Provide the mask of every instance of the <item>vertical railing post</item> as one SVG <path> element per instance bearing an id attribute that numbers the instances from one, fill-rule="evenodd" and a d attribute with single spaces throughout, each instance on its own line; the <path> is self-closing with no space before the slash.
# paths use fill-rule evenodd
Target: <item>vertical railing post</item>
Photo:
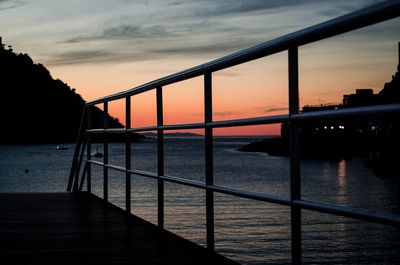
<path id="1" fill-rule="evenodd" d="M 77 164 L 76 166 L 75 174 L 74 176 L 73 191 L 76 191 L 74 192 L 78 191 L 79 179 L 79 169 Z M 75 145 L 78 146 L 78 145 L 79 144 Z"/>
<path id="2" fill-rule="evenodd" d="M 86 106 L 84 106 L 83 109 L 79 128 L 77 136 L 77 139 L 74 151 L 73 159 L 69 176 L 67 188 L 67 191 L 78 191 L 79 172 L 81 165 L 86 146 L 84 143 L 85 143 L 86 127 Z M 83 181 L 82 178 L 81 181 Z"/>
<path id="3" fill-rule="evenodd" d="M 212 122 L 212 76 L 211 72 L 207 72 L 204 76 L 204 105 L 205 131 L 205 167 L 206 179 L 205 181 L 207 186 L 213 186 L 213 128 L 206 125 Z M 207 248 L 213 252 L 215 248 L 214 243 L 214 194 L 212 190 L 206 188 L 206 222 Z"/>
<path id="4" fill-rule="evenodd" d="M 163 129 L 159 128 L 157 130 L 157 150 L 158 171 L 157 169 L 158 175 L 158 226 L 163 229 L 164 227 L 164 180 L 159 177 L 164 176 L 164 134 Z M 157 115 L 157 127 L 163 126 L 163 96 L 162 87 L 160 86 L 156 88 Z"/>
<path id="5" fill-rule="evenodd" d="M 87 190 L 90 194 L 91 192 L 91 163 L 89 163 L 87 162 L 85 166 L 87 167 L 87 173 L 86 171 L 87 181 Z M 89 133 L 87 133 L 87 160 L 90 161 L 91 159 L 91 134 Z M 86 128 L 87 130 L 91 129 L 91 116 L 92 106 L 88 105 L 86 109 L 87 113 L 87 124 Z"/>
<path id="6" fill-rule="evenodd" d="M 289 120 L 289 139 L 290 167 L 290 195 L 291 201 L 301 199 L 300 163 L 299 152 L 299 129 L 297 124 L 295 124 Z M 298 84 L 299 80 L 298 73 L 298 46 L 293 46 L 288 49 L 289 83 L 289 115 L 297 114 L 299 111 L 299 88 Z M 291 205 L 291 218 L 292 248 L 292 264 L 301 264 L 301 258 L 302 254 L 301 245 L 301 207 Z"/>
<path id="7" fill-rule="evenodd" d="M 103 155 L 103 164 L 104 162 L 103 171 L 103 199 L 108 202 L 108 167 L 105 165 L 108 165 L 108 135 L 106 131 L 104 131 L 103 140 L 104 138 L 103 145 L 103 150 L 104 154 Z M 104 120 L 103 124 L 104 130 L 108 129 L 108 102 L 106 101 L 104 102 L 103 115 Z"/>
<path id="8" fill-rule="evenodd" d="M 125 167 L 127 171 L 126 171 L 126 200 L 125 207 L 126 213 L 130 214 L 131 212 L 131 175 L 129 171 L 127 170 L 131 170 L 131 136 L 129 131 L 127 130 L 131 128 L 131 97 L 127 95 L 126 100 L 126 126 L 126 130 L 125 157 Z"/>

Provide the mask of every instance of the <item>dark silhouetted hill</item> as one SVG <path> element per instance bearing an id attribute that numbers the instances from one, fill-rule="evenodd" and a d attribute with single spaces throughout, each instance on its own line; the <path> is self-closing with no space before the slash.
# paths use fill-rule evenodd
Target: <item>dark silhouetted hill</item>
<path id="1" fill-rule="evenodd" d="M 53 79 L 48 70 L 41 64 L 35 64 L 27 54 L 16 54 L 10 49 L 6 49 L 0 45 L 0 88 L 1 96 L 0 113 L 1 121 L 0 144 L 41 143 L 62 143 L 75 142 L 79 128 L 81 117 L 85 102 L 82 97 L 62 81 Z M 93 128 L 103 128 L 103 113 L 100 109 L 95 108 L 92 113 L 92 119 Z M 120 128 L 124 126 L 116 119 L 109 116 L 108 119 L 109 127 L 114 128 Z"/>

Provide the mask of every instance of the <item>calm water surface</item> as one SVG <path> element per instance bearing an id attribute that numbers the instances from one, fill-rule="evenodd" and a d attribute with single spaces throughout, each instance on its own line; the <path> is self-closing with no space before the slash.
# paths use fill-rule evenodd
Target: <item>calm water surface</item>
<path id="1" fill-rule="evenodd" d="M 218 252 L 244 264 L 290 264 L 290 212 L 287 207 L 215 194 L 215 230 L 216 248 Z M 304 210 L 302 215 L 303 231 L 303 264 L 400 264 L 400 229 Z M 310 160 L 302 160 L 302 198 L 309 200 L 315 200 L 347 206 L 360 207 L 373 210 L 400 213 L 400 187 L 389 179 L 378 178 L 365 165 L 366 158 L 354 158 L 348 161 Z M 260 153 L 246 153 L 235 151 L 241 146 L 258 138 L 220 138 L 214 140 L 214 172 L 215 184 L 289 197 L 289 159 L 284 157 L 274 157 Z M 69 150 L 57 151 L 53 145 L 27 145 L 23 146 L 0 146 L 0 192 L 29 191 L 65 191 L 73 152 L 73 145 L 67 145 Z M 165 224 L 166 228 L 199 244 L 205 245 L 205 199 L 203 190 L 165 183 Z M 200 138 L 172 138 L 165 141 L 165 174 L 195 180 L 204 181 L 204 141 Z M 153 223 L 157 223 L 157 181 L 136 176 L 132 176 L 132 212 L 137 215 Z M 156 143 L 153 139 L 132 145 L 132 166 L 137 169 L 154 172 L 157 164 Z M 110 201 L 124 208 L 125 174 L 110 170 L 109 190 Z M 124 166 L 124 144 L 111 144 L 110 149 L 110 163 Z M 102 171 L 100 167 L 93 166 L 93 192 L 102 197 Z M 102 150 L 100 143 L 97 147 Z"/>

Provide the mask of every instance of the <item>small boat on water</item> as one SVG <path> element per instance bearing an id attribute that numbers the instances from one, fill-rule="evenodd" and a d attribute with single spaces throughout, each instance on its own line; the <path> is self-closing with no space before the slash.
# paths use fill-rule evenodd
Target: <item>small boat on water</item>
<path id="1" fill-rule="evenodd" d="M 96 148 L 96 151 L 93 155 L 93 157 L 99 158 L 103 157 L 103 155 L 100 151 L 99 153 L 97 146 Z"/>
<path id="2" fill-rule="evenodd" d="M 68 147 L 65 147 L 58 145 L 56 146 L 56 150 L 68 150 Z"/>

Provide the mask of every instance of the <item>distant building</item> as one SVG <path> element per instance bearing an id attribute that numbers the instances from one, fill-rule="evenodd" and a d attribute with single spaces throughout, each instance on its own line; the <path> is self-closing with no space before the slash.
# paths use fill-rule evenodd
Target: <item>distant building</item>
<path id="1" fill-rule="evenodd" d="M 356 89 L 356 93 L 355 94 L 343 95 L 343 107 L 354 107 L 363 106 L 374 105 L 379 104 L 380 99 L 379 94 L 374 94 L 372 89 Z"/>
<path id="2" fill-rule="evenodd" d="M 327 147 L 327 150 L 336 150 L 336 153 L 340 153 L 340 149 L 345 150 L 348 154 L 357 152 L 364 153 L 368 150 L 371 151 L 375 148 L 374 144 L 378 145 L 376 141 L 386 141 L 383 139 L 392 139 L 394 135 L 399 135 L 400 129 L 400 119 L 391 116 L 383 117 L 376 117 L 370 116 L 351 119 L 345 118 L 328 119 L 321 121 L 316 121 L 305 123 L 301 125 L 300 136 L 303 143 L 307 143 L 310 150 L 316 150 L 318 146 Z M 302 108 L 302 112 L 325 111 L 356 107 L 362 107 L 383 104 L 387 104 L 400 103 L 400 42 L 399 45 L 399 59 L 396 73 L 392 76 L 392 80 L 384 84 L 383 88 L 379 93 L 375 94 L 371 88 L 356 89 L 355 93 L 343 95 L 343 99 L 342 104 L 318 105 L 311 106 L 307 105 Z M 288 127 L 286 123 L 283 123 L 281 129 L 281 135 L 285 140 L 288 136 Z M 320 149 L 317 153 L 322 151 Z M 352 146 L 351 148 L 346 146 Z"/>
<path id="3" fill-rule="evenodd" d="M 308 105 L 302 108 L 302 112 L 317 111 L 339 109 L 344 108 L 366 106 L 376 105 L 381 104 L 400 103 L 400 41 L 398 44 L 398 62 L 397 71 L 392 77 L 392 81 L 385 83 L 383 88 L 379 93 L 375 94 L 371 88 L 356 89 L 356 93 L 352 94 L 343 95 L 342 104 L 316 105 L 312 106 Z"/>

